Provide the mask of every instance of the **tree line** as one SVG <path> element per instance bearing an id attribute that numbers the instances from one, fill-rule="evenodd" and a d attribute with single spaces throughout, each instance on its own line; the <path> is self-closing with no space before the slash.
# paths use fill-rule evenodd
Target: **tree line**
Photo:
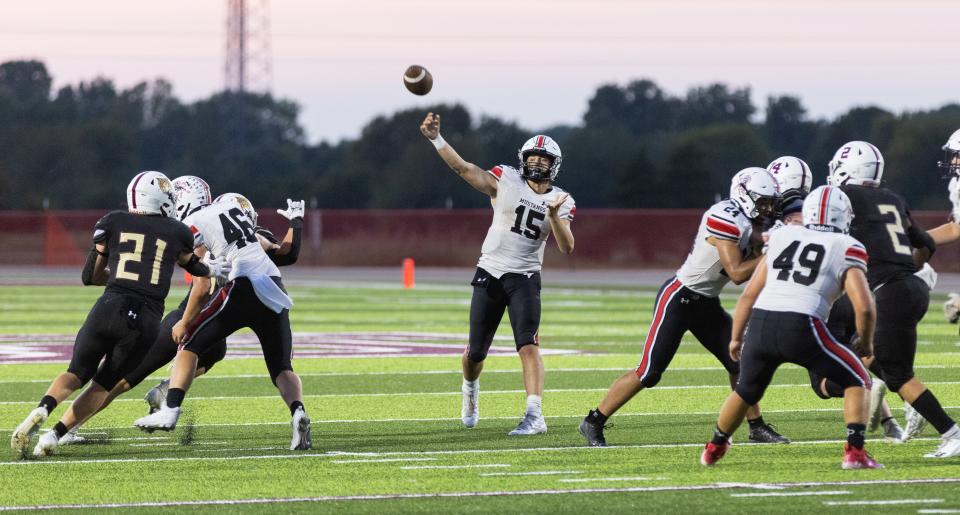
<path id="1" fill-rule="evenodd" d="M 799 97 L 769 96 L 760 114 L 749 90 L 716 83 L 690 89 L 682 96 L 671 95 L 649 79 L 601 86 L 595 91 L 579 124 L 532 129 L 491 116 L 477 116 L 460 104 L 404 110 L 369 121 L 356 139 L 309 144 L 298 120 L 298 104 L 266 94 L 221 92 L 189 104 L 175 97 L 171 84 L 161 78 L 120 89 L 103 76 L 52 90 L 52 76 L 40 61 L 11 61 L 0 64 L 0 209 L 115 208 L 123 205 L 116 192 L 138 170 L 157 169 L 172 177 L 191 173 L 207 179 L 217 192 L 236 191 L 246 193 L 258 204 L 280 205 L 288 195 L 311 199 L 321 208 L 419 208 L 488 206 L 487 201 L 449 172 L 417 129 L 427 109 L 443 115 L 443 136 L 466 158 L 482 166 L 516 163 L 519 144 L 537 132 L 549 134 L 560 143 L 565 159 L 557 182 L 575 195 L 579 207 L 662 208 L 699 208 L 726 194 L 732 173 L 747 166 L 764 166 L 778 155 L 798 155 L 811 165 L 816 183 L 824 183 L 828 162 L 836 148 L 846 141 L 863 138 L 879 146 L 886 159 L 885 181 L 918 208 L 945 208 L 945 185 L 935 169 L 947 136 L 960 126 L 960 105 L 949 104 L 934 110 L 894 113 L 876 106 L 856 106 L 832 120 L 810 118 Z"/>

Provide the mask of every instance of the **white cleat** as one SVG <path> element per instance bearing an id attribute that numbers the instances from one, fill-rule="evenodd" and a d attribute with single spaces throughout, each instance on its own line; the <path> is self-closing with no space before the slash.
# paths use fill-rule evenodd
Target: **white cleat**
<path id="1" fill-rule="evenodd" d="M 461 418 L 463 425 L 467 428 L 472 428 L 477 425 L 479 418 L 479 385 L 477 384 L 473 389 L 462 385 L 462 403 Z"/>
<path id="2" fill-rule="evenodd" d="M 904 434 L 902 429 L 896 419 L 892 418 L 882 423 L 883 429 L 883 434 L 886 441 L 894 443 L 902 443 L 903 436 Z"/>
<path id="3" fill-rule="evenodd" d="M 906 442 L 920 435 L 928 423 L 919 412 L 914 409 L 910 404 L 905 402 L 904 405 L 904 410 L 906 425 L 903 430 L 903 437 L 901 438 L 901 442 Z"/>
<path id="4" fill-rule="evenodd" d="M 170 431 L 174 430 L 181 412 L 181 408 L 172 408 L 162 405 L 159 411 L 140 418 L 134 422 L 134 425 L 144 431 L 151 433 L 156 430 Z"/>
<path id="5" fill-rule="evenodd" d="M 310 420 L 303 408 L 298 408 L 291 419 L 292 435 L 290 450 L 308 450 L 312 448 L 312 442 Z"/>
<path id="6" fill-rule="evenodd" d="M 145 395 L 144 399 L 147 403 L 149 407 L 149 415 L 158 411 L 165 405 L 170 382 L 170 379 L 164 379 L 148 391 Z"/>
<path id="7" fill-rule="evenodd" d="M 931 453 L 926 454 L 924 457 L 929 458 L 947 458 L 960 456 L 960 434 L 952 437 L 944 437 L 941 442 L 937 450 Z"/>
<path id="8" fill-rule="evenodd" d="M 60 438 L 58 444 L 61 446 L 72 445 L 77 444 L 81 444 L 87 441 L 87 439 L 77 434 L 78 426 L 70 430 Z"/>
<path id="9" fill-rule="evenodd" d="M 868 426 L 868 432 L 874 432 L 879 428 L 881 419 L 883 414 L 883 403 L 884 397 L 888 389 L 886 383 L 879 379 L 875 379 L 870 391 L 869 404 L 869 410 L 868 412 L 870 416 Z"/>
<path id="10" fill-rule="evenodd" d="M 33 437 L 38 431 L 49 415 L 48 411 L 43 407 L 36 407 L 16 429 L 11 436 L 11 448 L 19 454 L 24 456 Z"/>
<path id="11" fill-rule="evenodd" d="M 57 436 L 55 431 L 51 430 L 44 433 L 39 439 L 38 443 L 33 452 L 33 456 L 38 457 L 48 456 L 55 453 L 59 444 L 59 439 Z"/>
<path id="12" fill-rule="evenodd" d="M 523 419 L 514 430 L 508 433 L 509 436 L 530 435 L 545 433 L 547 432 L 547 426 L 542 415 L 526 414 Z"/>

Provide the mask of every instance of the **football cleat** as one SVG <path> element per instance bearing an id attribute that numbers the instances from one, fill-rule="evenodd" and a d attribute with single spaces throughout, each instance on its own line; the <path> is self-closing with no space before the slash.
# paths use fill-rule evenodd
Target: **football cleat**
<path id="1" fill-rule="evenodd" d="M 145 395 L 144 399 L 147 403 L 149 407 L 148 415 L 157 412 L 165 404 L 170 382 L 170 379 L 164 379 L 148 391 Z"/>
<path id="2" fill-rule="evenodd" d="M 881 469 L 885 466 L 877 462 L 867 453 L 865 449 L 856 449 L 850 446 L 849 443 L 845 443 L 844 450 L 844 457 L 842 463 L 842 469 L 846 470 L 861 469 Z"/>
<path id="3" fill-rule="evenodd" d="M 59 440 L 58 444 L 61 446 L 85 443 L 87 439 L 77 434 L 78 426 L 76 426 L 63 435 Z"/>
<path id="4" fill-rule="evenodd" d="M 891 418 L 882 423 L 884 438 L 888 441 L 895 443 L 902 443 L 904 432 L 896 419 Z"/>
<path id="5" fill-rule="evenodd" d="M 24 421 L 16 428 L 11 437 L 11 448 L 19 454 L 24 455 L 28 446 L 33 437 L 38 431 L 49 415 L 48 410 L 44 407 L 38 407 L 31 411 Z"/>
<path id="6" fill-rule="evenodd" d="M 509 436 L 530 435 L 545 433 L 547 432 L 547 426 L 542 415 L 526 414 L 523 419 L 516 428 L 508 433 Z"/>
<path id="7" fill-rule="evenodd" d="M 878 379 L 874 379 L 870 392 L 868 432 L 874 432 L 879 428 L 881 419 L 883 414 L 883 400 L 888 388 L 882 380 Z"/>
<path id="8" fill-rule="evenodd" d="M 151 433 L 156 430 L 170 431 L 174 430 L 181 412 L 181 408 L 171 408 L 163 405 L 158 411 L 143 417 L 135 421 L 134 425 L 144 431 Z"/>
<path id="9" fill-rule="evenodd" d="M 717 445 L 712 442 L 707 443 L 701 455 L 700 460 L 701 465 L 707 466 L 711 466 L 713 465 L 722 458 L 731 446 L 731 442 L 727 441 L 721 445 Z"/>
<path id="10" fill-rule="evenodd" d="M 55 431 L 51 430 L 42 434 L 33 452 L 34 457 L 39 457 L 51 455 L 55 453 L 59 443 L 59 439 L 57 436 Z"/>
<path id="11" fill-rule="evenodd" d="M 936 451 L 927 454 L 923 457 L 930 458 L 947 458 L 960 456 L 960 434 L 952 437 L 944 437 L 941 442 L 941 443 Z"/>
<path id="12" fill-rule="evenodd" d="M 920 435 L 925 428 L 928 422 L 924 419 L 920 413 L 913 408 L 910 404 L 905 402 L 904 405 L 904 411 L 906 423 L 901 441 L 905 442 Z"/>
<path id="13" fill-rule="evenodd" d="M 949 323 L 954 324 L 960 320 L 960 294 L 956 293 L 950 293 L 947 300 L 944 304 L 943 309 L 945 318 Z"/>
<path id="14" fill-rule="evenodd" d="M 461 418 L 463 425 L 467 428 L 471 428 L 475 427 L 479 419 L 479 385 L 477 382 L 473 389 L 466 386 L 462 386 L 462 401 Z"/>
<path id="15" fill-rule="evenodd" d="M 760 443 L 785 444 L 790 443 L 790 440 L 778 433 L 773 425 L 766 423 L 764 423 L 754 428 L 750 428 L 748 439 L 753 442 Z"/>
<path id="16" fill-rule="evenodd" d="M 603 431 L 607 426 L 595 424 L 584 418 L 578 428 L 580 434 L 586 438 L 589 447 L 607 447 Z"/>
<path id="17" fill-rule="evenodd" d="M 295 412 L 291 420 L 292 434 L 290 450 L 308 450 L 312 448 L 312 442 L 310 420 L 303 408 L 298 408 Z"/>

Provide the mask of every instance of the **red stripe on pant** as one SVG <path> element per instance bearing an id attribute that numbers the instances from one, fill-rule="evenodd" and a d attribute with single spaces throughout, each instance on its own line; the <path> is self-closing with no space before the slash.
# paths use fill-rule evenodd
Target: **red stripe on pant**
<path id="1" fill-rule="evenodd" d="M 200 312 L 196 318 L 189 324 L 182 344 L 178 348 L 179 351 L 192 339 L 196 331 L 220 311 L 225 303 L 234 284 L 233 282 L 229 282 L 220 289 L 217 293 Z"/>
<path id="2" fill-rule="evenodd" d="M 865 388 L 871 388 L 872 382 L 869 374 L 863 365 L 860 359 L 856 358 L 851 351 L 835 341 L 833 337 L 828 330 L 819 319 L 813 318 L 813 324 L 821 341 L 822 341 L 829 351 L 838 357 L 852 369 L 860 378 L 863 382 Z"/>
<path id="3" fill-rule="evenodd" d="M 654 318 L 648 331 L 644 346 L 641 363 L 636 370 L 637 376 L 642 379 L 648 370 L 654 342 L 664 317 L 666 307 L 674 293 L 683 286 L 677 278 L 664 289 L 655 305 Z"/>

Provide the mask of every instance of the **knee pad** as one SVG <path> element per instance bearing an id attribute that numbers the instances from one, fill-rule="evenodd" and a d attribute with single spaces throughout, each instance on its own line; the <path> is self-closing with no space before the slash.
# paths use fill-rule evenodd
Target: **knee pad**
<path id="1" fill-rule="evenodd" d="M 530 345 L 534 346 L 538 346 L 538 342 L 534 339 L 530 339 L 525 343 L 516 345 L 516 348 L 518 352 L 523 348 Z"/>
<path id="2" fill-rule="evenodd" d="M 107 391 L 111 391 L 120 381 L 122 378 L 118 372 L 109 369 L 105 369 L 100 371 L 94 376 L 93 380 Z"/>
<path id="3" fill-rule="evenodd" d="M 208 372 L 215 364 L 224 359 L 226 352 L 226 344 L 224 340 L 221 345 L 217 345 L 202 355 L 198 357 L 198 368 L 202 367 Z"/>
<path id="4" fill-rule="evenodd" d="M 641 378 L 641 385 L 645 388 L 651 388 L 658 384 L 662 377 L 662 373 L 657 371 L 651 371 L 647 373 L 646 378 Z"/>
<path id="5" fill-rule="evenodd" d="M 827 394 L 824 394 L 820 386 L 823 379 L 821 376 L 810 373 L 810 380 L 812 389 L 817 396 L 822 399 L 826 400 L 831 398 L 831 396 Z"/>
<path id="6" fill-rule="evenodd" d="M 754 406 L 759 402 L 762 395 L 759 389 L 752 387 L 748 388 L 741 383 L 738 383 L 735 388 L 735 392 L 750 406 Z"/>
<path id="7" fill-rule="evenodd" d="M 487 356 L 487 352 L 471 350 L 468 353 L 468 358 L 470 362 L 476 363 L 480 363 L 484 361 Z"/>
<path id="8" fill-rule="evenodd" d="M 852 381 L 847 384 L 843 385 L 838 384 L 834 381 L 828 379 L 825 384 L 825 388 L 830 398 L 843 398 L 845 389 L 854 386 L 858 386 L 860 385 L 852 382 Z"/>
<path id="9" fill-rule="evenodd" d="M 73 368 L 68 368 L 67 372 L 72 374 L 76 376 L 81 382 L 81 386 L 85 385 L 93 378 L 96 373 L 96 370 L 81 370 Z"/>
<path id="10" fill-rule="evenodd" d="M 886 384 L 889 390 L 896 393 L 908 382 L 913 378 L 912 371 L 908 372 L 904 371 L 899 371 L 893 374 L 889 373 L 884 373 L 883 380 Z"/>
<path id="11" fill-rule="evenodd" d="M 269 372 L 271 380 L 275 387 L 277 384 L 277 378 L 282 372 L 287 371 L 292 371 L 292 367 L 283 367 L 276 369 L 270 369 Z"/>

